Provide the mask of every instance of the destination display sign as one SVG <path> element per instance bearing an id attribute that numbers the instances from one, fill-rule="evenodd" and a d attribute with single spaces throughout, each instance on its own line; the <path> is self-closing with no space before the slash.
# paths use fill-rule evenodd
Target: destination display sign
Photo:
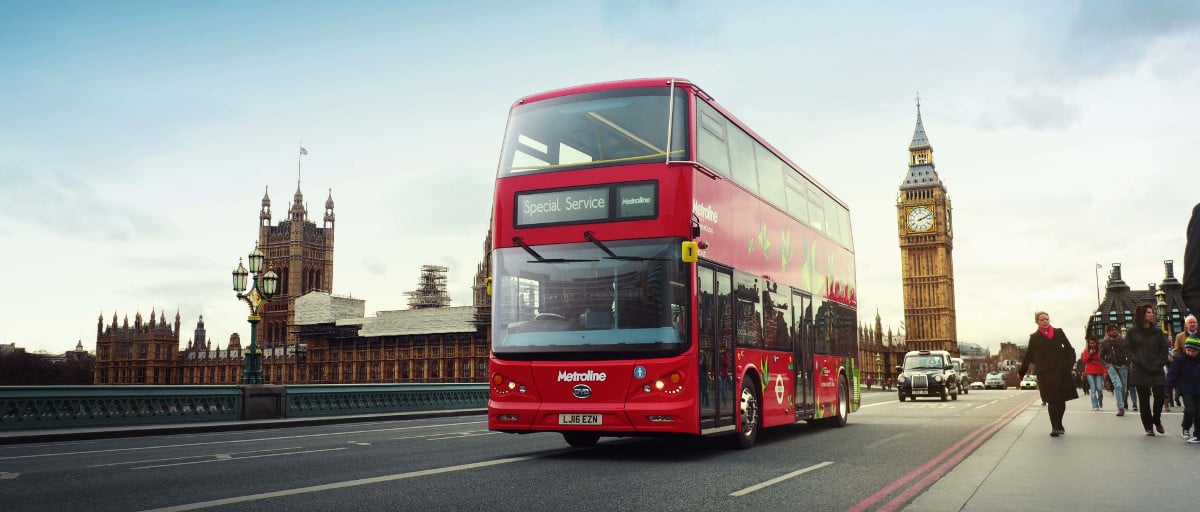
<path id="1" fill-rule="evenodd" d="M 516 226 L 521 227 L 652 218 L 657 215 L 657 182 L 641 182 L 629 184 L 616 184 L 599 187 L 586 187 L 522 193 L 515 194 Z"/>

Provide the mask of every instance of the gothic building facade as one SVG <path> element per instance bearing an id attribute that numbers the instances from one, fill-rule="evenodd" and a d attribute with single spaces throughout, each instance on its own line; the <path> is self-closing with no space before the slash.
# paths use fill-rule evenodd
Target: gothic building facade
<path id="1" fill-rule="evenodd" d="M 378 312 L 372 317 L 365 317 L 365 301 L 314 290 L 296 300 L 295 343 L 261 348 L 264 383 L 272 384 L 323 383 L 428 383 L 485 381 L 490 344 L 490 321 L 487 288 L 490 265 L 482 262 L 477 268 L 473 287 L 474 305 L 458 307 L 440 307 Z M 245 364 L 240 336 L 234 332 L 225 348 L 209 339 L 202 316 L 197 323 L 191 339 L 181 348 L 180 321 L 178 312 L 174 326 L 166 324 L 165 318 L 144 322 L 139 312 L 133 324 L 118 325 L 116 314 L 107 328 L 101 318 L 97 333 L 97 362 L 93 379 L 96 384 L 239 384 Z"/>
<path id="2" fill-rule="evenodd" d="M 147 321 L 139 311 L 131 325 L 127 315 L 119 326 L 115 311 L 110 325 L 105 326 L 103 316 L 98 319 L 96 345 L 96 360 L 93 373 L 93 383 L 98 384 L 174 384 L 178 376 L 177 360 L 180 344 L 179 340 L 180 318 L 177 311 L 173 325 L 167 323 L 164 312 L 156 319 L 153 309 Z"/>
<path id="3" fill-rule="evenodd" d="M 300 376 L 307 383 L 396 383 L 485 382 L 491 339 L 489 282 L 491 237 L 490 231 L 483 245 L 483 260 L 477 267 L 472 286 L 473 305 L 458 307 L 419 307 L 411 302 L 409 310 L 379 311 L 372 317 L 365 317 L 365 301 L 321 292 L 311 292 L 297 300 L 295 329 L 297 345 L 305 348 L 306 358 Z M 444 267 L 436 267 L 437 272 L 431 277 L 425 265 L 416 291 L 408 293 L 410 297 L 444 296 L 440 286 L 429 284 L 444 281 Z M 426 305 L 429 301 L 422 300 L 418 305 Z"/>
<path id="4" fill-rule="evenodd" d="M 323 223 L 320 227 L 309 219 L 308 212 L 298 181 L 297 188 L 287 213 L 287 218 L 272 226 L 271 200 L 266 192 L 263 197 L 259 223 L 258 248 L 264 255 L 264 269 L 273 270 L 279 277 L 278 294 L 264 307 L 258 329 L 259 343 L 264 347 L 288 346 L 294 343 L 294 333 L 289 330 L 294 324 L 294 299 L 312 291 L 331 292 L 333 287 L 333 267 L 335 214 L 331 191 L 325 203 Z"/>
<path id="5" fill-rule="evenodd" d="M 894 367 L 902 364 L 905 353 L 909 350 L 905 339 L 903 335 L 895 333 L 891 327 L 887 328 L 885 332 L 880 315 L 877 310 L 874 325 L 860 325 L 858 330 L 859 348 L 859 358 L 863 381 L 870 377 L 873 385 L 883 386 L 886 382 L 893 382 L 899 373 Z"/>
<path id="6" fill-rule="evenodd" d="M 1113 263 L 1107 279 L 1104 296 L 1097 308 L 1089 318 L 1085 329 L 1087 333 L 1099 339 L 1103 338 L 1105 325 L 1111 323 L 1119 326 L 1122 330 L 1132 328 L 1134 324 L 1133 314 L 1139 304 L 1149 304 L 1157 309 L 1160 292 L 1163 303 L 1163 314 L 1159 315 L 1160 328 L 1167 332 L 1169 339 L 1173 341 L 1175 335 L 1184 330 L 1184 319 L 1193 312 L 1189 311 L 1182 299 L 1182 283 L 1175 277 L 1173 260 L 1164 260 L 1164 279 L 1159 283 L 1148 283 L 1145 290 L 1134 290 L 1122 279 L 1122 267 L 1120 263 Z"/>
<path id="7" fill-rule="evenodd" d="M 901 257 L 905 326 L 907 342 L 910 350 L 946 350 L 958 355 L 956 326 L 951 205 L 946 189 L 935 169 L 931 146 L 925 132 L 918 101 L 916 126 L 909 148 L 909 171 L 901 184 L 896 207 Z"/>
<path id="8" fill-rule="evenodd" d="M 333 283 L 334 204 L 331 195 L 326 199 L 322 226 L 310 221 L 298 182 L 286 219 L 273 226 L 270 195 L 264 194 L 259 219 L 258 249 L 264 253 L 264 269 L 273 271 L 280 277 L 279 292 L 264 308 L 258 330 L 265 384 L 319 383 L 390 383 L 485 382 L 490 344 L 490 231 L 484 241 L 482 262 L 477 266 L 472 289 L 472 306 L 450 307 L 445 288 L 445 267 L 426 265 L 416 291 L 405 294 L 420 301 L 408 310 L 378 312 L 374 317 L 365 317 L 365 301 L 331 295 Z M 107 328 L 101 318 L 97 333 L 97 361 L 93 381 L 98 384 L 239 384 L 245 364 L 241 339 L 235 332 L 224 348 L 210 340 L 201 316 L 190 340 L 181 347 L 180 320 L 178 312 L 173 327 L 162 318 L 144 321 L 138 312 L 132 325 L 118 325 L 116 314 Z"/>

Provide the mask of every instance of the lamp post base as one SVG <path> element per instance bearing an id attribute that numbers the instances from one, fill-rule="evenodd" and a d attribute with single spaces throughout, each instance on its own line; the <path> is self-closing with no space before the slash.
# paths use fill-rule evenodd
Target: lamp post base
<path id="1" fill-rule="evenodd" d="M 241 384 L 263 384 L 264 382 L 261 361 L 261 354 L 256 347 L 252 347 L 250 352 L 245 355 L 245 367 L 241 379 Z"/>
<path id="2" fill-rule="evenodd" d="M 262 354 L 257 344 L 257 325 L 260 319 L 256 312 L 249 317 L 250 329 L 250 344 L 249 349 L 245 356 L 245 364 L 241 384 L 264 384 L 262 368 Z"/>

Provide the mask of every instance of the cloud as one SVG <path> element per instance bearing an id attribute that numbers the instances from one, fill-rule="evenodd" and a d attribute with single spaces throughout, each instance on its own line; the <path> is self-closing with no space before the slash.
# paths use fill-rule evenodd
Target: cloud
<path id="1" fill-rule="evenodd" d="M 84 179 L 69 173 L 52 171 L 40 173 L 9 167 L 0 168 L 0 182 L 6 185 L 0 189 L 0 211 L 4 211 L 17 222 L 12 225 L 0 225 L 0 234 L 8 234 L 14 231 L 20 231 L 22 223 L 35 230 L 77 239 L 126 241 L 170 234 L 174 229 L 170 222 L 159 216 L 135 206 L 141 199 L 108 194 Z"/>
<path id="2" fill-rule="evenodd" d="M 1082 117 L 1082 108 L 1060 95 L 1038 92 L 1033 92 L 1018 96 L 1014 96 L 998 101 L 998 105 L 985 106 L 984 113 L 980 114 L 975 124 L 985 130 L 1000 130 L 1016 128 L 1024 128 L 1036 131 L 1057 131 L 1066 130 L 1080 121 Z"/>
<path id="3" fill-rule="evenodd" d="M 1057 51 L 1052 53 L 1051 66 L 1055 73 L 1067 77 L 1084 78 L 1107 74 L 1128 68 L 1141 61 L 1158 41 L 1180 33 L 1195 32 L 1200 26 L 1200 3 L 1188 0 L 1111 0 L 1092 2 L 1077 2 L 1077 11 L 1070 16 Z"/>
<path id="4" fill-rule="evenodd" d="M 361 268 L 368 274 L 376 276 L 382 276 L 387 274 L 388 270 L 387 264 L 377 257 L 373 256 L 363 257 L 361 263 Z"/>
<path id="5" fill-rule="evenodd" d="M 604 0 L 601 5 L 601 22 L 604 32 L 637 42 L 663 46 L 678 43 L 692 45 L 718 40 L 722 31 L 719 6 L 709 2 L 686 2 L 679 0 Z M 667 27 L 687 27 L 687 30 L 663 30 Z"/>

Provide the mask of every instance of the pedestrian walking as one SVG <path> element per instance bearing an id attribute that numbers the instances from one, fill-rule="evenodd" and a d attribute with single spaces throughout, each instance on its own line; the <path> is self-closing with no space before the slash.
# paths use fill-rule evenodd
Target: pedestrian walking
<path id="1" fill-rule="evenodd" d="M 1135 310 L 1134 316 L 1135 326 L 1127 331 L 1126 338 L 1131 353 L 1129 377 L 1129 383 L 1136 390 L 1142 423 L 1147 436 L 1154 436 L 1155 429 L 1160 434 L 1166 433 L 1161 422 L 1163 406 L 1163 385 L 1165 381 L 1163 367 L 1167 362 L 1168 344 L 1165 334 L 1157 327 L 1154 306 L 1147 304 L 1140 304 Z"/>
<path id="2" fill-rule="evenodd" d="M 1186 243 L 1184 255 L 1184 270 L 1182 286 L 1182 298 L 1187 308 L 1193 312 L 1200 312 L 1200 202 L 1193 209 L 1186 231 Z"/>
<path id="3" fill-rule="evenodd" d="M 1172 359 L 1166 379 L 1167 384 L 1173 387 L 1182 398 L 1184 407 L 1181 435 L 1191 444 L 1200 444 L 1200 416 L 1198 406 L 1200 406 L 1200 337 L 1193 336 L 1186 339 L 1182 354 L 1177 355 Z"/>
<path id="4" fill-rule="evenodd" d="M 1026 374 L 1033 374 L 1038 376 L 1038 389 L 1043 401 L 1047 406 L 1052 429 L 1050 435 L 1055 438 L 1066 433 L 1062 421 L 1066 406 L 1064 402 L 1079 398 L 1072 381 L 1071 368 L 1076 358 L 1074 349 L 1062 330 L 1051 326 L 1048 313 L 1039 310 L 1034 316 L 1038 327 L 1030 336 L 1027 349 L 1018 371 L 1022 380 Z"/>
<path id="5" fill-rule="evenodd" d="M 1175 393 L 1173 387 L 1167 385 L 1164 380 L 1163 390 L 1164 394 L 1164 404 L 1163 413 L 1170 413 L 1172 405 L 1182 405 L 1175 401 L 1180 400 Z M 1168 363 L 1164 368 L 1164 374 L 1168 369 L 1170 363 L 1174 358 L 1177 352 L 1175 350 L 1173 346 L 1169 344 L 1167 359 Z M 1177 353 L 1181 354 L 1182 354 L 1182 350 Z"/>
<path id="6" fill-rule="evenodd" d="M 1119 330 L 1115 324 L 1106 324 L 1105 329 L 1105 336 L 1100 345 L 1100 357 L 1106 366 L 1109 377 L 1112 383 L 1117 411 L 1117 416 L 1124 416 L 1128 403 L 1127 391 L 1128 387 L 1128 375 L 1129 353 L 1128 347 L 1124 338 L 1120 336 Z"/>
<path id="7" fill-rule="evenodd" d="M 1080 385 L 1079 387 L 1085 392 L 1090 392 L 1091 384 L 1086 375 L 1086 362 L 1081 358 L 1074 362 L 1073 374 Z"/>
<path id="8" fill-rule="evenodd" d="M 1200 324 L 1194 314 L 1190 314 L 1185 318 L 1184 327 L 1184 331 L 1177 334 L 1176 336 L 1172 354 L 1177 355 L 1184 354 L 1184 344 L 1187 338 L 1192 337 L 1200 337 Z M 1177 392 L 1174 393 L 1175 399 L 1175 405 L 1182 405 L 1180 402 L 1182 398 Z"/>
<path id="9" fill-rule="evenodd" d="M 1086 339 L 1087 345 L 1080 359 L 1084 364 L 1084 375 L 1088 382 L 1089 391 L 1093 411 L 1098 411 L 1103 409 L 1104 376 L 1107 372 L 1100 358 L 1098 343 L 1094 336 L 1089 335 Z"/>
<path id="10" fill-rule="evenodd" d="M 1176 335 L 1174 342 L 1174 354 L 1184 354 L 1184 345 L 1187 338 L 1192 337 L 1200 337 L 1200 326 L 1194 314 L 1190 314 L 1185 318 L 1184 325 L 1184 330 Z"/>

